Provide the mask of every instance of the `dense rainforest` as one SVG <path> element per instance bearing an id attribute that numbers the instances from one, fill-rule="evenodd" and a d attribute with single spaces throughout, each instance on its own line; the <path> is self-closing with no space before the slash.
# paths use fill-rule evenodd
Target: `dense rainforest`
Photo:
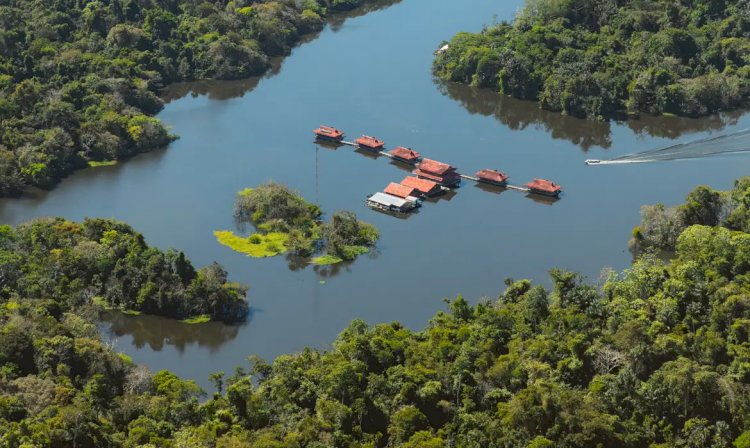
<path id="1" fill-rule="evenodd" d="M 542 108 L 578 117 L 608 119 L 622 112 L 700 116 L 738 107 L 746 103 L 750 87 L 750 2 L 743 0 L 528 0 L 512 23 L 499 23 L 488 26 L 480 33 L 459 33 L 448 42 L 448 48 L 437 56 L 434 62 L 434 72 L 442 79 L 485 87 L 518 98 L 538 101 Z"/>
<path id="2" fill-rule="evenodd" d="M 0 0 L 0 196 L 17 196 L 28 186 L 48 188 L 75 169 L 121 159 L 166 145 L 174 138 L 160 121 L 153 117 L 164 105 L 157 95 L 160 88 L 171 82 L 206 78 L 233 79 L 262 74 L 270 65 L 270 58 L 286 54 L 302 35 L 322 29 L 328 12 L 351 9 L 369 0 L 212 0 L 101 0 L 93 1 L 71 0 Z"/>
<path id="3" fill-rule="evenodd" d="M 14 227 L 0 225 L 0 299 L 6 302 L 21 298 L 50 304 L 58 309 L 72 310 L 91 305 L 96 305 L 131 312 L 141 312 L 181 319 L 202 317 L 231 323 L 243 321 L 248 313 L 245 287 L 227 281 L 227 272 L 216 263 L 197 271 L 183 253 L 171 250 L 166 253 L 148 246 L 141 235 L 125 224 L 111 220 L 87 219 L 81 223 L 70 222 L 61 218 L 45 218 Z"/>
<path id="4" fill-rule="evenodd" d="M 353 321 L 326 352 L 307 349 L 297 354 L 280 356 L 271 363 L 251 357 L 247 366 L 210 375 L 217 391 L 206 397 L 196 384 L 164 371 L 152 374 L 103 342 L 89 318 L 93 310 L 59 291 L 60 284 L 44 293 L 15 286 L 5 288 L 0 301 L 0 447 L 279 447 L 530 448 L 554 447 L 567 448 L 749 448 L 750 442 L 750 237 L 746 227 L 721 224 L 750 222 L 749 179 L 741 179 L 731 193 L 722 193 L 720 221 L 680 227 L 670 262 L 646 253 L 623 273 L 606 272 L 597 283 L 587 283 L 577 274 L 553 268 L 550 291 L 527 280 L 507 280 L 505 292 L 472 306 L 461 297 L 447 301 L 447 311 L 438 312 L 423 331 L 414 332 L 395 322 L 370 327 L 362 321 Z M 80 230 L 62 233 L 106 245 L 112 225 L 93 220 L 79 226 L 59 220 L 3 231 L 2 271 L 17 262 L 7 245 L 37 244 L 38 257 L 61 260 L 46 273 L 67 272 L 61 257 L 46 247 L 65 247 L 54 228 L 76 226 Z M 694 203 L 714 196 L 693 192 L 679 213 L 690 216 Z M 81 287 L 92 279 L 79 276 Z"/>

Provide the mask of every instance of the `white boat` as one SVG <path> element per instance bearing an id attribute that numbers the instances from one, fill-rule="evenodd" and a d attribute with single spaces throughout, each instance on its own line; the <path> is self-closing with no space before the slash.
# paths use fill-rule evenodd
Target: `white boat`
<path id="1" fill-rule="evenodd" d="M 586 165 L 592 165 L 601 163 L 601 160 L 597 159 L 587 159 L 585 162 Z"/>

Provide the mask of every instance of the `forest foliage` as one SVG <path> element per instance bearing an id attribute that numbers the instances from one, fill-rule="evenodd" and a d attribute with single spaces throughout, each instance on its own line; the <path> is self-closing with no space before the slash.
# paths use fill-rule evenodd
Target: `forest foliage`
<path id="1" fill-rule="evenodd" d="M 47 299 L 28 298 L 19 292 L 0 295 L 0 447 L 136 447 L 373 448 L 377 447 L 430 448 L 591 448 L 749 448 L 750 442 L 750 239 L 746 230 L 697 224 L 684 228 L 677 238 L 674 256 L 669 262 L 647 254 L 622 273 L 609 272 L 596 284 L 587 283 L 578 275 L 561 269 L 550 270 L 550 290 L 526 280 L 507 280 L 505 292 L 472 306 L 462 297 L 446 301 L 448 309 L 437 313 L 423 331 L 412 331 L 395 322 L 370 326 L 360 320 L 353 321 L 325 352 L 312 349 L 277 357 L 271 364 L 251 356 L 249 364 L 230 373 L 217 372 L 210 377 L 217 392 L 207 397 L 196 384 L 164 371 L 153 374 L 131 362 L 100 340 L 95 326 L 74 308 L 75 302 L 50 293 Z M 749 214 L 742 205 L 731 214 L 742 222 Z M 53 237 L 37 231 L 40 246 Z M 14 232 L 34 234 L 31 227 Z"/>
<path id="2" fill-rule="evenodd" d="M 329 11 L 348 10 L 367 0 L 184 0 L 98 0 L 94 1 L 60 0 L 49 2 L 38 0 L 5 0 L 0 2 L 0 196 L 18 196 L 28 186 L 49 188 L 72 171 L 99 162 L 117 160 L 164 146 L 175 138 L 154 115 L 164 106 L 158 90 L 172 82 L 199 79 L 236 79 L 262 74 L 270 67 L 270 59 L 288 53 L 301 36 L 322 29 Z"/>
<path id="3" fill-rule="evenodd" d="M 685 229 L 693 225 L 717 226 L 730 230 L 750 234 L 750 178 L 746 177 L 735 181 L 734 187 L 728 191 L 718 191 L 706 186 L 698 186 L 686 196 L 685 203 L 674 207 L 667 207 L 663 204 L 646 205 L 641 208 L 641 224 L 633 229 L 633 234 L 629 243 L 630 249 L 636 253 L 665 251 L 670 252 L 675 250 L 680 236 Z"/>
<path id="4" fill-rule="evenodd" d="M 448 50 L 438 55 L 434 62 L 434 71 L 442 79 L 485 87 L 518 98 L 538 101 L 542 108 L 578 117 L 604 119 L 616 116 L 619 112 L 701 116 L 739 107 L 745 103 L 750 92 L 750 3 L 746 0 L 697 0 L 688 2 L 679 0 L 528 0 L 512 23 L 503 22 L 488 26 L 480 33 L 459 33 L 450 40 Z"/>
<path id="5" fill-rule="evenodd" d="M 45 218 L 15 226 L 0 226 L 0 298 L 5 301 L 22 299 L 35 300 L 72 310 L 91 305 L 100 305 L 118 310 L 140 312 L 181 319 L 203 316 L 230 323 L 243 321 L 248 313 L 245 287 L 227 280 L 227 273 L 218 263 L 196 270 L 183 253 L 172 250 L 163 252 L 146 244 L 143 237 L 126 224 L 110 220 L 90 219 L 77 223 L 58 218 Z"/>

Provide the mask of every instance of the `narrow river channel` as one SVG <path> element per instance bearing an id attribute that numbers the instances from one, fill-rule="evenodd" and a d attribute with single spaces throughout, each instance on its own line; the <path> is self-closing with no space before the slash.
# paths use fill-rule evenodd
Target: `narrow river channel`
<path id="1" fill-rule="evenodd" d="M 181 138 L 167 148 L 114 166 L 85 170 L 63 181 L 55 190 L 21 199 L 0 201 L 0 223 L 18 223 L 40 216 L 57 215 L 79 220 L 87 216 L 111 217 L 128 222 L 145 235 L 148 242 L 163 249 L 179 247 L 199 266 L 218 261 L 227 268 L 232 279 L 250 285 L 251 320 L 243 326 L 190 325 L 147 316 L 114 316 L 103 331 L 117 339 L 119 349 L 155 370 L 168 368 L 207 387 L 207 374 L 241 365 L 248 354 L 270 358 L 308 346 L 325 348 L 354 317 L 373 323 L 397 320 L 414 329 L 422 328 L 436 311 L 446 307 L 441 299 L 461 294 L 473 301 L 498 295 L 507 276 L 546 282 L 547 269 L 558 266 L 581 272 L 595 282 L 604 266 L 625 269 L 631 261 L 626 244 L 643 203 L 677 204 L 698 183 L 724 189 L 750 169 L 750 157 L 731 155 L 680 162 L 586 167 L 584 159 L 611 157 L 750 127 L 750 117 L 737 113 L 703 119 L 647 118 L 627 123 L 594 123 L 539 110 L 535 104 L 517 101 L 467 87 L 436 83 L 430 72 L 432 53 L 442 40 L 461 30 L 476 31 L 492 20 L 511 19 L 522 0 L 407 0 L 383 3 L 383 8 L 341 20 L 298 48 L 267 78 L 233 82 L 205 82 L 171 87 L 171 100 L 160 116 Z M 270 180 L 286 183 L 329 213 L 341 209 L 353 210 L 382 231 L 378 250 L 350 265 L 324 269 L 290 265 L 285 258 L 252 259 L 217 244 L 212 231 L 233 228 L 232 204 L 236 191 Z M 389 147 L 408 146 L 470 174 L 484 167 L 506 171 L 517 184 L 542 176 L 562 185 L 565 193 L 558 202 L 543 201 L 514 191 L 499 192 L 467 184 L 404 220 L 365 209 L 363 198 L 408 174 L 403 167 L 343 147 L 333 151 L 312 143 L 311 130 L 323 122 L 344 129 L 351 138 L 366 133 L 383 138 Z"/>

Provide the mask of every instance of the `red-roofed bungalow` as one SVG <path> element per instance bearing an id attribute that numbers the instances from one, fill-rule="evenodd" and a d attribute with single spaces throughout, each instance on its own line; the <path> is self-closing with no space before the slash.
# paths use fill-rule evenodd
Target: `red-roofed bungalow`
<path id="1" fill-rule="evenodd" d="M 555 197 L 559 196 L 559 195 L 562 190 L 560 186 L 548 180 L 536 178 L 531 182 L 526 184 L 526 187 L 529 188 L 530 192 L 547 196 Z"/>
<path id="2" fill-rule="evenodd" d="M 426 196 L 428 197 L 437 195 L 443 192 L 443 191 L 440 185 L 432 181 L 424 179 L 421 179 L 417 177 L 407 176 L 399 183 L 402 185 L 413 188 L 419 192 L 421 196 Z"/>
<path id="3" fill-rule="evenodd" d="M 417 169 L 413 172 L 418 176 L 433 181 L 447 187 L 452 187 L 456 186 L 460 183 L 461 179 L 460 175 L 456 172 L 456 168 L 441 162 L 425 158 L 417 165 Z"/>
<path id="4" fill-rule="evenodd" d="M 411 164 L 415 164 L 421 160 L 421 154 L 414 150 L 400 146 L 389 152 L 395 159 Z"/>
<path id="5" fill-rule="evenodd" d="M 475 174 L 479 181 L 482 182 L 503 187 L 507 185 L 509 177 L 508 175 L 499 171 L 490 169 L 482 169 Z"/>
<path id="6" fill-rule="evenodd" d="M 407 198 L 412 197 L 417 198 L 423 195 L 416 188 L 400 184 L 395 183 L 391 183 L 385 188 L 384 192 L 391 195 L 402 198 Z"/>
<path id="7" fill-rule="evenodd" d="M 355 140 L 355 142 L 360 148 L 369 150 L 378 151 L 382 149 L 385 145 L 384 141 L 383 141 L 371 136 L 363 135 L 363 136 Z"/>
<path id="8" fill-rule="evenodd" d="M 328 126 L 322 125 L 313 131 L 316 136 L 316 139 L 338 142 L 342 141 L 344 137 L 344 133 L 338 129 Z"/>

